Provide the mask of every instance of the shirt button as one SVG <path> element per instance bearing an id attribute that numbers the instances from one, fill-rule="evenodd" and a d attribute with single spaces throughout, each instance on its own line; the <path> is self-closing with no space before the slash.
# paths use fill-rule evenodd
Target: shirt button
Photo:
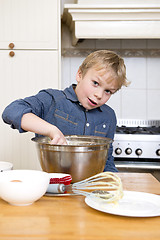
<path id="1" fill-rule="evenodd" d="M 86 125 L 88 128 L 90 124 L 88 123 L 86 123 Z"/>
<path id="2" fill-rule="evenodd" d="M 106 128 L 106 124 L 103 124 L 103 128 Z"/>

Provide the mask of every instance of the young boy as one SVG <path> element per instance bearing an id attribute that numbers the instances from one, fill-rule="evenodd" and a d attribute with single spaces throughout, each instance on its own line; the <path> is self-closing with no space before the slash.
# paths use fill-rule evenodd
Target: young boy
<path id="1" fill-rule="evenodd" d="M 87 56 L 87 57 L 79 68 L 76 75 L 77 85 L 74 84 L 63 91 L 52 89 L 41 90 L 37 95 L 17 100 L 7 106 L 3 113 L 2 117 L 5 123 L 10 124 L 13 129 L 18 129 L 20 133 L 28 131 L 35 133 L 37 136 L 42 135 L 50 137 L 52 144 L 67 144 L 64 135 L 90 135 L 107 137 L 113 139 L 116 127 L 116 117 L 114 112 L 110 107 L 105 104 L 114 93 L 122 87 L 122 85 L 127 86 L 126 75 L 126 70 L 123 59 L 114 52 L 106 50 L 100 50 L 94 52 Z M 113 148 L 111 144 L 108 154 L 108 159 L 104 171 L 117 171 L 112 154 Z"/>

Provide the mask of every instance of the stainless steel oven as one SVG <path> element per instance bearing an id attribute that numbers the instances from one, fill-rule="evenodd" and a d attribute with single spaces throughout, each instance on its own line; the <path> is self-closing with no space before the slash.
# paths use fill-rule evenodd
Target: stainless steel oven
<path id="1" fill-rule="evenodd" d="M 153 174 L 160 181 L 160 120 L 149 120 L 127 119 L 118 119 L 117 124 L 116 132 L 113 144 L 113 154 L 115 158 L 115 164 L 119 171 L 128 172 L 149 172 Z"/>

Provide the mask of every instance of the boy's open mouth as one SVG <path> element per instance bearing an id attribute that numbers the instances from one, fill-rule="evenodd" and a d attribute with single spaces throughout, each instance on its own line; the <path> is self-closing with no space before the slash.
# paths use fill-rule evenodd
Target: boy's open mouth
<path id="1" fill-rule="evenodd" d="M 91 105 L 97 106 L 96 105 L 98 104 L 89 98 L 88 99 L 89 101 Z"/>

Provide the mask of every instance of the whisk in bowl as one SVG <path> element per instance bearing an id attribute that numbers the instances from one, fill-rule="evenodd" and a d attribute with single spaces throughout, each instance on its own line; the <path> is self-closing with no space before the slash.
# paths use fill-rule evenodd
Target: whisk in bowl
<path id="1" fill-rule="evenodd" d="M 88 196 L 96 198 L 103 201 L 108 202 L 106 203 L 116 202 L 123 197 L 123 189 L 121 180 L 118 176 L 118 175 L 112 172 L 103 172 L 98 174 L 97 174 L 86 179 L 69 185 L 59 184 L 52 184 L 52 188 L 51 192 L 54 193 L 72 193 L 80 195 Z"/>

